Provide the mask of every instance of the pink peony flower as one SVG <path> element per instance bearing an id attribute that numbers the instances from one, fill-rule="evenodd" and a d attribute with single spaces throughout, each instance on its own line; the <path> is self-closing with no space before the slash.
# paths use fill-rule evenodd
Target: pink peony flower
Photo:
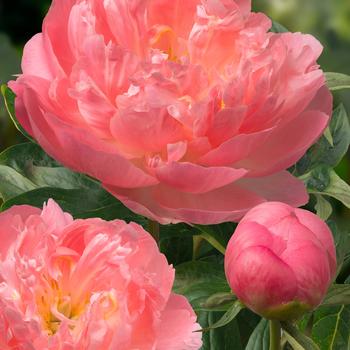
<path id="1" fill-rule="evenodd" d="M 132 350 L 195 350 L 201 347 L 201 334 L 192 332 L 200 328 L 192 308 L 184 297 L 171 293 L 174 277 L 174 270 L 159 251 L 152 237 L 135 223 L 128 224 L 119 220 L 107 222 L 100 219 L 74 220 L 69 214 L 63 212 L 54 201 L 50 200 L 42 211 L 29 206 L 14 207 L 0 214 L 0 348 L 22 350 Z"/>
<path id="2" fill-rule="evenodd" d="M 271 202 L 259 205 L 248 212 L 239 224 L 228 245 L 225 257 L 225 264 L 226 276 L 233 291 L 244 304 L 255 312 L 267 318 L 283 320 L 296 318 L 304 313 L 317 307 L 322 301 L 336 273 L 336 253 L 332 233 L 326 224 L 314 214 L 302 209 L 295 209 L 285 204 L 276 202 Z"/>
<path id="3" fill-rule="evenodd" d="M 23 74 L 9 86 L 17 93 L 16 112 L 20 122 L 48 153 L 66 166 L 99 179 L 107 189 L 132 210 L 162 223 L 181 222 L 211 224 L 240 219 L 250 208 L 266 201 L 282 201 L 294 206 L 305 204 L 308 198 L 303 184 L 285 170 L 296 162 L 322 133 L 328 123 L 332 107 L 332 97 L 325 85 L 325 79 L 316 62 L 322 51 L 320 43 L 310 35 L 286 33 L 280 34 L 270 33 L 271 21 L 262 13 L 251 13 L 250 0 L 54 0 L 43 25 L 43 31 L 31 39 L 25 47 L 22 64 Z"/>

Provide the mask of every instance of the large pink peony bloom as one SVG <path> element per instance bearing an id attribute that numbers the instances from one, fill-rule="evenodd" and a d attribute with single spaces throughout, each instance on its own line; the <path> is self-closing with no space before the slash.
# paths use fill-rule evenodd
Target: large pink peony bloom
<path id="1" fill-rule="evenodd" d="M 311 36 L 291 33 L 276 34 L 268 32 L 271 22 L 264 14 L 251 13 L 250 0 L 54 0 L 43 25 L 43 32 L 33 37 L 25 47 L 22 65 L 23 73 L 11 86 L 18 96 L 16 103 L 17 116 L 24 127 L 48 153 L 70 168 L 99 179 L 107 189 L 132 210 L 162 223 L 182 221 L 205 224 L 237 220 L 252 207 L 268 200 L 275 200 L 298 206 L 307 202 L 307 195 L 302 184 L 285 170 L 299 159 L 324 130 L 331 114 L 332 98 L 325 85 L 324 77 L 316 62 L 322 50 L 320 43 Z"/>
<path id="2" fill-rule="evenodd" d="M 0 214 L 0 350 L 132 350 L 195 350 L 201 347 L 200 333 L 194 331 L 200 328 L 192 308 L 184 297 L 171 293 L 174 276 L 174 270 L 159 251 L 152 237 L 135 223 L 127 224 L 122 221 L 107 222 L 99 219 L 73 220 L 70 215 L 63 212 L 51 199 L 41 213 L 39 209 L 27 206 L 14 207 Z"/>
<path id="3" fill-rule="evenodd" d="M 317 307 L 323 299 L 336 273 L 336 253 L 332 233 L 326 224 L 314 214 L 302 209 L 295 209 L 283 203 L 272 202 L 261 204 L 249 211 L 239 224 L 228 245 L 225 257 L 225 268 L 227 278 L 232 289 L 241 301 L 254 311 L 267 318 L 286 319 L 294 318 Z"/>

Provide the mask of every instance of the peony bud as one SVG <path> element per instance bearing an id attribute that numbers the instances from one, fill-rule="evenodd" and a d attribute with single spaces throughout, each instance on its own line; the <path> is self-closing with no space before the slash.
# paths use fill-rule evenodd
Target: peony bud
<path id="1" fill-rule="evenodd" d="M 323 299 L 336 273 L 336 254 L 333 238 L 330 230 L 324 222 L 314 214 L 305 210 L 293 208 L 283 203 L 275 202 L 268 202 L 257 206 L 248 212 L 238 226 L 228 245 L 225 258 L 225 264 L 226 276 L 233 291 L 244 304 L 255 312 L 269 319 L 287 320 L 296 318 L 318 306 Z"/>

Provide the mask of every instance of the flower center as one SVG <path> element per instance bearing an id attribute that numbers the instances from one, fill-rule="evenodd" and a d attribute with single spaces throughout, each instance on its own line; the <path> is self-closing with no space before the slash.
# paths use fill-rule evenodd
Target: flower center
<path id="1" fill-rule="evenodd" d="M 44 278 L 43 281 L 43 285 L 38 291 L 36 297 L 36 304 L 43 323 L 43 327 L 48 331 L 48 335 L 54 335 L 63 321 L 67 322 L 70 328 L 74 328 L 76 322 L 85 310 L 88 300 L 79 303 L 79 305 L 73 305 L 70 293 L 63 292 L 56 280 Z"/>

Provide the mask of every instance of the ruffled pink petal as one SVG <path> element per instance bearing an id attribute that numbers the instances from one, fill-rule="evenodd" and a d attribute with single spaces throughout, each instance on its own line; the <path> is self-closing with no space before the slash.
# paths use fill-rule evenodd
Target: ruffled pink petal
<path id="1" fill-rule="evenodd" d="M 39 95 L 33 92 L 34 85 L 25 90 L 24 98 L 33 133 L 38 141 L 51 156 L 57 159 L 65 165 L 77 171 L 84 172 L 109 184 L 125 187 L 155 185 L 158 181 L 134 165 L 122 156 L 110 145 L 104 145 L 102 140 L 92 139 L 83 129 L 73 128 L 69 125 L 62 122 L 54 115 L 48 112 L 44 114 L 40 106 L 42 102 L 38 100 L 38 96 L 44 97 L 47 91 L 43 90 L 45 81 L 35 80 L 30 83 L 34 83 L 36 88 L 42 90 L 42 94 Z M 75 142 L 78 138 L 81 142 Z M 57 129 L 61 132 L 56 133 Z"/>
<path id="2" fill-rule="evenodd" d="M 175 294 L 171 294 L 166 307 L 162 314 L 158 331 L 157 343 L 156 348 L 158 350 L 196 350 L 200 348 L 202 344 L 201 338 L 202 336 L 200 332 L 194 332 L 199 330 L 200 326 L 196 321 L 196 316 L 192 308 L 185 297 Z"/>
<path id="3" fill-rule="evenodd" d="M 128 152 L 144 154 L 150 152 L 161 152 L 168 144 L 172 144 L 181 141 L 185 138 L 185 134 L 182 125 L 175 119 L 171 116 L 165 108 L 146 110 L 145 112 L 127 111 L 122 111 L 115 117 L 111 120 L 111 131 L 117 143 Z"/>
<path id="4" fill-rule="evenodd" d="M 258 132 L 249 134 L 240 134 L 226 141 L 216 148 L 210 151 L 198 159 L 199 164 L 209 166 L 225 166 L 230 165 L 239 161 L 247 157 L 264 143 L 269 137 L 273 130 L 274 129 L 269 129 Z"/>
<path id="5" fill-rule="evenodd" d="M 41 215 L 42 220 L 43 220 L 47 226 L 47 231 L 54 234 L 58 234 L 63 228 L 67 226 L 73 222 L 73 217 L 68 213 L 64 212 L 54 200 L 49 199 L 46 205 L 45 203 Z"/>
<path id="6" fill-rule="evenodd" d="M 257 195 L 267 199 L 267 201 L 281 201 L 294 207 L 298 207 L 306 204 L 309 200 L 309 196 L 303 182 L 293 176 L 287 171 L 282 171 L 280 172 L 269 176 L 254 178 L 244 178 L 237 181 L 237 185 L 243 188 L 256 193 Z"/>
<path id="7" fill-rule="evenodd" d="M 0 213 L 0 242 L 1 240 L 0 249 L 0 260 L 3 260 L 8 252 L 9 248 L 14 242 L 17 238 L 19 233 L 21 232 L 28 217 L 35 215 L 40 215 L 40 209 L 30 206 L 24 205 L 19 206 L 14 206 L 4 212 Z"/>
<path id="8" fill-rule="evenodd" d="M 55 54 L 60 65 L 67 74 L 69 74 L 74 63 L 74 57 L 69 44 L 68 29 L 67 23 L 68 23 L 72 7 L 76 4 L 76 0 L 70 0 L 64 1 L 54 0 L 44 20 L 43 27 L 43 32 L 45 36 L 45 40 L 49 40 Z"/>
<path id="9" fill-rule="evenodd" d="M 268 177 L 252 179 L 243 179 L 209 192 L 200 194 L 193 194 L 177 191 L 170 187 L 161 184 L 156 186 L 131 190 L 105 185 L 103 186 L 114 195 L 133 211 L 137 213 L 153 219 L 163 224 L 174 223 L 182 221 L 191 223 L 206 224 L 214 224 L 227 221 L 237 221 L 251 208 L 266 201 L 284 201 L 294 206 L 299 206 L 305 204 L 309 198 L 302 182 L 296 179 L 287 172 L 282 172 Z"/>
<path id="10" fill-rule="evenodd" d="M 290 123 L 274 130 L 266 141 L 249 156 L 245 159 L 236 163 L 237 166 L 252 170 L 252 175 L 255 176 L 267 175 L 287 168 L 299 160 L 309 147 L 319 138 L 329 122 L 329 115 L 322 112 L 314 111 L 306 111 L 301 114 Z M 300 135 L 296 139 L 295 135 Z"/>
<path id="11" fill-rule="evenodd" d="M 114 40 L 123 47 L 141 56 L 145 53 L 143 44 L 147 38 L 146 13 L 146 9 L 147 1 L 139 0 L 122 0 L 118 1 L 105 1 L 104 5 L 107 21 L 111 31 L 114 36 Z"/>
<path id="12" fill-rule="evenodd" d="M 55 59 L 52 52 L 48 48 L 48 44 L 44 42 L 44 37 L 42 33 L 38 33 L 24 46 L 23 57 L 21 66 L 22 68 L 23 74 L 26 74 L 44 78 L 45 79 L 50 80 L 54 79 L 57 70 L 54 66 Z"/>
<path id="13" fill-rule="evenodd" d="M 160 182 L 183 192 L 196 193 L 202 193 L 211 191 L 229 184 L 243 177 L 248 172 L 244 169 L 237 169 L 226 167 L 202 167 L 198 165 L 190 163 L 182 163 L 173 162 L 156 168 L 155 173 Z"/>
<path id="14" fill-rule="evenodd" d="M 176 0 L 172 1 L 164 0 L 150 0 L 148 6 L 149 26 L 160 25 L 167 26 L 173 30 L 176 35 L 184 39 L 187 39 L 192 27 L 193 26 L 196 12 L 196 7 L 200 4 L 200 0 Z"/>

